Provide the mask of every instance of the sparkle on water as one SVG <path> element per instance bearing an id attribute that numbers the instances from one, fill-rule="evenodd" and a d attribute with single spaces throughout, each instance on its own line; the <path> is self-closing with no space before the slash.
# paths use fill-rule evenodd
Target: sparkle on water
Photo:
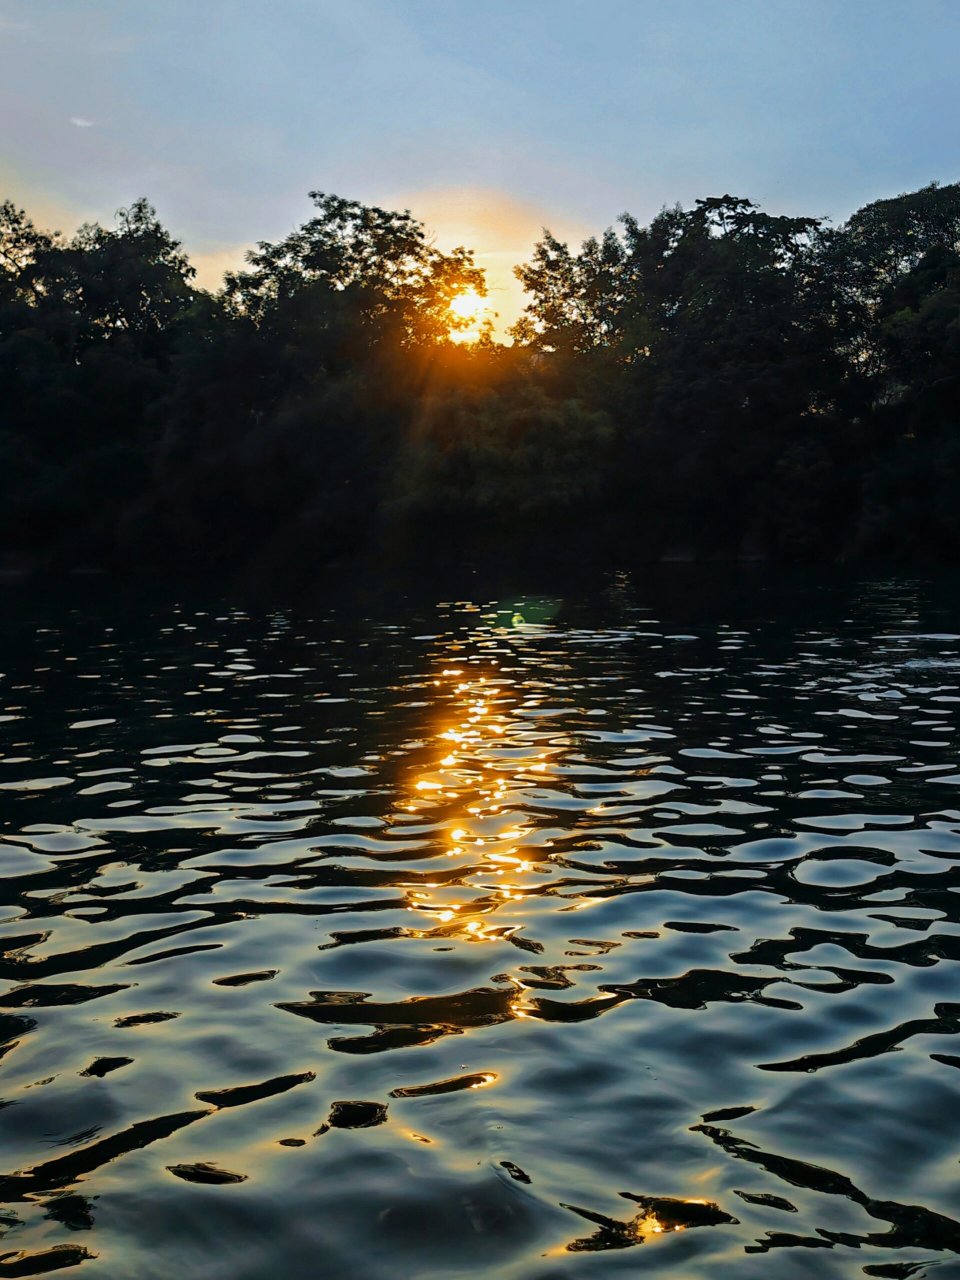
<path id="1" fill-rule="evenodd" d="M 928 585 L 892 580 L 827 591 L 658 601 L 622 573 L 588 596 L 432 603 L 239 606 L 108 601 L 41 606 L 9 588 L 0 637 L 0 880 L 2 884 L 0 1275 L 41 1274 L 75 1264 L 89 1278 L 196 1276 L 209 1280 L 495 1276 L 509 1280 L 653 1274 L 689 1280 L 959 1275 L 960 1010 L 951 965 L 960 957 L 958 708 L 960 696 L 960 605 Z"/>

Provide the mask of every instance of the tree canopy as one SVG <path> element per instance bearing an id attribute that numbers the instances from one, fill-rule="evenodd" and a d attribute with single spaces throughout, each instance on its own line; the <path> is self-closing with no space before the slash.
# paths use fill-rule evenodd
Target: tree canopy
<path id="1" fill-rule="evenodd" d="M 610 556 L 716 555 L 829 560 L 868 556 L 960 558 L 960 525 L 953 496 L 960 478 L 960 184 L 929 187 L 869 204 L 836 227 L 816 218 L 773 216 L 743 197 L 726 194 L 663 210 L 646 226 L 630 215 L 574 249 L 547 231 L 516 271 L 528 301 L 508 344 L 458 343 L 472 323 L 454 305 L 469 291 L 485 297 L 485 276 L 466 247 L 442 253 L 413 215 L 313 191 L 313 216 L 279 242 L 260 242 L 216 294 L 200 290 L 187 255 L 144 199 L 119 212 L 113 226 L 84 225 L 71 237 L 40 229 L 9 200 L 0 206 L 0 552 L 44 563 L 97 562 L 151 567 L 333 558 L 377 550 L 515 554 L 521 548 Z"/>

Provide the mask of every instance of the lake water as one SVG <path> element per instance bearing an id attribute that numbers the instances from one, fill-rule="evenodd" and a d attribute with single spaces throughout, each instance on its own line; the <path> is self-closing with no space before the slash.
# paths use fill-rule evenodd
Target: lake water
<path id="1" fill-rule="evenodd" d="M 0 964 L 0 1276 L 44 1274 L 67 1265 L 89 1280 L 495 1277 L 512 1280 L 653 1276 L 692 1280 L 960 1277 L 960 763 L 960 598 L 949 584 L 883 577 L 854 583 L 722 580 L 678 569 L 667 586 L 624 572 L 565 595 L 481 590 L 468 575 L 455 591 L 363 589 L 242 600 L 195 588 L 176 602 L 150 591 L 76 582 L 64 594 L 5 587 L 0 635 Z"/>

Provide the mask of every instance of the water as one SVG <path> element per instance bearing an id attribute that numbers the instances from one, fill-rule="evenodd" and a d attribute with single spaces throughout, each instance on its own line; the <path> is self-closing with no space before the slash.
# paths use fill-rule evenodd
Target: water
<path id="1" fill-rule="evenodd" d="M 8 587 L 0 650 L 0 785 L 2 902 L 0 1275 L 38 1275 L 71 1264 L 91 1280 L 493 1276 L 519 1280 L 655 1275 L 681 1280 L 960 1276 L 960 987 L 960 872 L 960 609 L 943 586 L 894 579 L 828 587 L 730 586 L 679 575 L 667 596 L 640 577 L 613 573 L 589 594 L 452 599 L 358 596 L 239 605 L 199 591 L 178 604 L 76 584 L 74 597 L 44 604 Z"/>

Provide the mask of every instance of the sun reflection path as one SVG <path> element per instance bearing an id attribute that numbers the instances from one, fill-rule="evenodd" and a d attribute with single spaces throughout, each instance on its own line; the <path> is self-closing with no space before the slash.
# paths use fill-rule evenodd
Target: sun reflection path
<path id="1" fill-rule="evenodd" d="M 444 667 L 434 681 L 438 700 L 446 708 L 441 727 L 432 740 L 436 760 L 416 777 L 404 807 L 408 814 L 432 820 L 433 829 L 442 833 L 445 859 L 451 860 L 452 873 L 410 892 L 410 909 L 436 922 L 434 931 L 471 942 L 517 939 L 527 923 L 531 896 L 539 895 L 552 876 L 548 841 L 542 839 L 525 808 L 531 788 L 543 783 L 559 746 L 542 747 L 542 735 L 516 716 L 513 682 L 491 665 L 484 673 L 453 665 Z M 514 978 L 519 994 L 511 1009 L 515 1016 L 524 1016 L 522 980 Z M 524 949 L 539 950 L 537 944 L 527 943 Z"/>

